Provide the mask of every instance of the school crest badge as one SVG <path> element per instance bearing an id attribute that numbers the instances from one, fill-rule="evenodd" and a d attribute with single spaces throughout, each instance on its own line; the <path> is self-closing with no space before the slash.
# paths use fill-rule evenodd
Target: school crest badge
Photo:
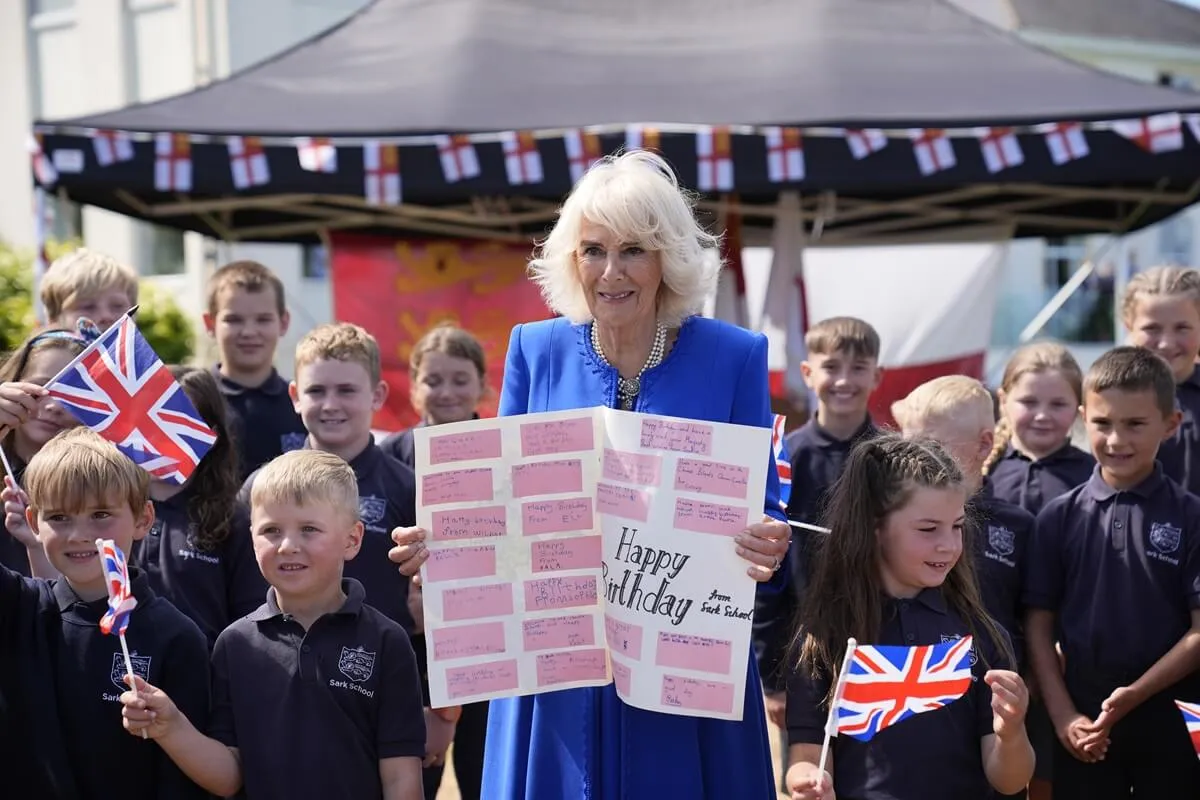
<path id="1" fill-rule="evenodd" d="M 364 496 L 359 498 L 359 512 L 360 518 L 364 525 L 377 524 L 382 520 L 386 512 L 387 503 L 385 498 L 373 496 Z"/>
<path id="2" fill-rule="evenodd" d="M 1012 555 L 1015 549 L 1015 534 L 1010 530 L 1004 527 L 988 526 L 988 543 L 993 552 L 1001 556 L 1008 556 Z"/>
<path id="3" fill-rule="evenodd" d="M 110 678 L 113 684 L 123 691 L 129 688 L 124 680 L 127 673 L 124 657 L 120 651 L 113 654 L 110 674 Z M 152 657 L 142 656 L 132 653 L 130 659 L 133 671 L 137 676 L 148 682 Z"/>
<path id="4" fill-rule="evenodd" d="M 363 682 L 369 679 L 373 673 L 375 658 L 375 653 L 366 651 L 361 647 L 355 648 L 343 647 L 340 656 L 338 666 L 340 672 L 352 681 Z"/>
<path id="5" fill-rule="evenodd" d="M 294 432 L 281 435 L 280 442 L 281 452 L 287 452 L 303 448 L 306 442 L 306 434 L 302 432 Z"/>
<path id="6" fill-rule="evenodd" d="M 1178 549 L 1181 538 L 1181 528 L 1164 523 L 1152 523 L 1148 537 L 1152 546 L 1161 553 L 1166 554 L 1173 553 Z"/>

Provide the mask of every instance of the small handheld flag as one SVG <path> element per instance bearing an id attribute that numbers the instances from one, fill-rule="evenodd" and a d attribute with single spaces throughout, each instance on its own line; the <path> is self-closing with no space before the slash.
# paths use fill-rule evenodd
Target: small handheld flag
<path id="1" fill-rule="evenodd" d="M 789 456 L 784 443 L 784 431 L 786 419 L 784 415 L 774 415 L 772 430 L 772 446 L 779 483 L 779 495 L 781 508 L 786 511 L 790 497 L 792 482 L 792 470 Z"/>
<path id="2" fill-rule="evenodd" d="M 1176 699 L 1175 703 L 1183 715 L 1191 740 L 1193 748 L 1200 758 L 1200 703 L 1189 703 L 1177 700 Z"/>
<path id="3" fill-rule="evenodd" d="M 119 638 L 127 673 L 132 678 L 135 674 L 125 635 L 130 620 L 131 612 L 136 608 L 137 602 L 133 594 L 125 555 L 113 540 L 98 539 L 96 542 L 108 591 L 108 610 L 100 620 L 100 628 L 106 634 L 116 634 Z M 131 683 L 131 688 L 135 696 L 137 692 L 136 686 Z M 146 733 L 143 729 L 141 738 L 148 738 Z"/>

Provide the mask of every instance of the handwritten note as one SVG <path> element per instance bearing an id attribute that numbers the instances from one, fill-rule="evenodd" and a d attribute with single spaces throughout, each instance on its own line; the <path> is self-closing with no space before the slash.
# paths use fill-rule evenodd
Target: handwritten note
<path id="1" fill-rule="evenodd" d="M 545 422 L 525 423 L 520 426 L 521 450 L 523 457 L 584 451 L 591 451 L 594 447 L 594 418 L 590 415 L 579 418 Z"/>
<path id="2" fill-rule="evenodd" d="M 641 660 L 643 630 L 641 626 L 620 620 L 610 616 L 605 616 L 606 641 L 611 650 L 633 660 Z"/>
<path id="3" fill-rule="evenodd" d="M 647 522 L 649 513 L 650 501 L 648 493 L 631 487 L 601 483 L 596 486 L 597 506 L 600 512 L 631 520 Z"/>
<path id="4" fill-rule="evenodd" d="M 426 506 L 450 503 L 477 501 L 489 501 L 493 499 L 492 470 L 487 468 L 476 468 L 422 475 L 420 503 Z"/>
<path id="5" fill-rule="evenodd" d="M 655 664 L 660 666 L 723 674 L 728 674 L 732 667 L 732 642 L 662 631 L 659 632 Z"/>
<path id="6" fill-rule="evenodd" d="M 594 530 L 593 501 L 591 497 L 526 502 L 521 505 L 524 535 L 531 535 Z"/>
<path id="7" fill-rule="evenodd" d="M 506 652 L 505 627 L 501 621 L 438 628 L 429 633 L 433 648 L 431 658 L 435 660 L 449 660 L 500 654 Z"/>
<path id="8" fill-rule="evenodd" d="M 567 616 L 530 619 L 524 621 L 522 625 L 524 650 L 527 652 L 595 645 L 595 618 L 589 614 L 576 614 Z"/>
<path id="9" fill-rule="evenodd" d="M 674 524 L 676 528 L 703 533 L 734 537 L 745 529 L 748 523 L 747 508 L 721 505 L 681 498 L 677 498 L 675 505 Z"/>
<path id="10" fill-rule="evenodd" d="M 611 663 L 614 685 L 619 696 L 624 699 L 628 699 L 632 692 L 632 670 L 627 666 L 614 658 Z"/>
<path id="11" fill-rule="evenodd" d="M 496 550 L 494 546 L 470 546 L 448 549 L 431 550 L 425 579 L 430 582 L 449 580 L 460 580 L 472 578 L 491 577 L 496 575 Z"/>
<path id="12" fill-rule="evenodd" d="M 525 607 L 527 611 L 539 611 L 595 605 L 597 601 L 597 582 L 594 576 L 585 577 L 557 577 L 525 581 Z"/>
<path id="13" fill-rule="evenodd" d="M 513 614 L 513 597 L 511 584 L 489 584 L 448 589 L 441 592 L 442 604 L 442 618 L 448 621 L 456 621 Z"/>
<path id="14" fill-rule="evenodd" d="M 661 701 L 664 706 L 693 711 L 727 715 L 732 712 L 735 696 L 735 685 L 731 683 L 696 679 L 665 674 L 662 681 Z"/>
<path id="15" fill-rule="evenodd" d="M 433 541 L 462 540 L 466 539 L 500 537 L 505 535 L 507 531 L 506 509 L 502 506 L 490 506 L 446 511 L 435 511 L 431 513 L 430 535 Z"/>
<path id="16" fill-rule="evenodd" d="M 540 654 L 536 656 L 537 683 L 539 687 L 553 686 L 563 684 L 578 684 L 607 679 L 607 651 L 601 648 L 596 649 Z"/>
<path id="17" fill-rule="evenodd" d="M 506 660 L 480 663 L 467 666 L 447 668 L 443 670 L 445 691 L 451 701 L 480 694 L 489 695 L 499 695 L 516 690 L 519 685 L 519 673 L 516 658 Z"/>
<path id="18" fill-rule="evenodd" d="M 663 450 L 702 455 L 712 455 L 713 441 L 713 426 L 708 424 L 669 420 L 658 418 L 647 418 L 642 420 L 641 429 L 640 447 L 652 450 Z"/>
<path id="19" fill-rule="evenodd" d="M 530 544 L 531 554 L 531 568 L 534 573 L 573 570 L 600 569 L 602 560 L 602 537 L 597 535 L 535 541 Z"/>
<path id="20" fill-rule="evenodd" d="M 642 486 L 658 486 L 660 479 L 662 459 L 660 455 L 618 451 L 605 448 L 603 458 L 603 474 L 604 479 L 636 484 Z"/>
<path id="21" fill-rule="evenodd" d="M 747 495 L 750 476 L 750 468 L 717 462 L 680 458 L 676 466 L 675 489 L 679 491 L 716 495 L 744 500 Z"/>
<path id="22" fill-rule="evenodd" d="M 512 478 L 513 496 L 518 497 L 564 493 L 581 493 L 583 488 L 582 463 L 579 459 L 529 462 L 512 466 Z"/>
<path id="23" fill-rule="evenodd" d="M 436 465 L 457 462 L 500 458 L 502 454 L 502 436 L 500 430 L 484 430 L 467 433 L 449 434 L 431 437 L 429 441 L 430 453 L 430 463 Z"/>

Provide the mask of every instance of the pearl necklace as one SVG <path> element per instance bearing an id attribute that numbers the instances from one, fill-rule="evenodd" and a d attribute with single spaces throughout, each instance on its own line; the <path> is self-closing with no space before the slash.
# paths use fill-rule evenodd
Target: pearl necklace
<path id="1" fill-rule="evenodd" d="M 617 391 L 619 404 L 623 410 L 632 410 L 635 398 L 639 395 L 641 377 L 646 371 L 659 365 L 664 357 L 666 343 L 667 327 L 661 323 L 657 323 L 654 341 L 646 361 L 635 377 L 631 378 L 626 378 L 618 374 L 618 387 Z M 592 347 L 596 354 L 606 366 L 613 367 L 604 353 L 601 346 L 597 327 L 593 321 L 590 333 Z"/>

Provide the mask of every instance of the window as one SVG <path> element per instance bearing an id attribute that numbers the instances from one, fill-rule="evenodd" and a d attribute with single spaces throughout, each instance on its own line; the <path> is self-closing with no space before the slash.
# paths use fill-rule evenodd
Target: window
<path id="1" fill-rule="evenodd" d="M 143 222 L 138 224 L 139 252 L 139 272 L 144 275 L 173 275 L 185 273 L 184 232 L 175 229 Z"/>
<path id="2" fill-rule="evenodd" d="M 1161 223 L 1158 232 L 1158 247 L 1160 260 L 1165 264 L 1188 266 L 1192 265 L 1194 250 L 1194 224 L 1187 214 L 1180 213 Z"/>
<path id="3" fill-rule="evenodd" d="M 1114 285 L 1115 271 L 1110 263 L 1096 265 L 1097 269 L 1089 277 L 1066 301 L 1050 320 L 1045 329 L 1046 334 L 1062 340 L 1076 342 L 1111 342 L 1114 322 L 1115 289 Z M 1043 265 L 1047 302 L 1079 269 L 1090 256 L 1085 240 L 1081 238 L 1056 238 L 1046 240 Z"/>
<path id="4" fill-rule="evenodd" d="M 303 255 L 302 276 L 306 279 L 325 280 L 329 274 L 329 266 L 328 249 L 322 245 L 306 245 L 303 249 Z"/>

